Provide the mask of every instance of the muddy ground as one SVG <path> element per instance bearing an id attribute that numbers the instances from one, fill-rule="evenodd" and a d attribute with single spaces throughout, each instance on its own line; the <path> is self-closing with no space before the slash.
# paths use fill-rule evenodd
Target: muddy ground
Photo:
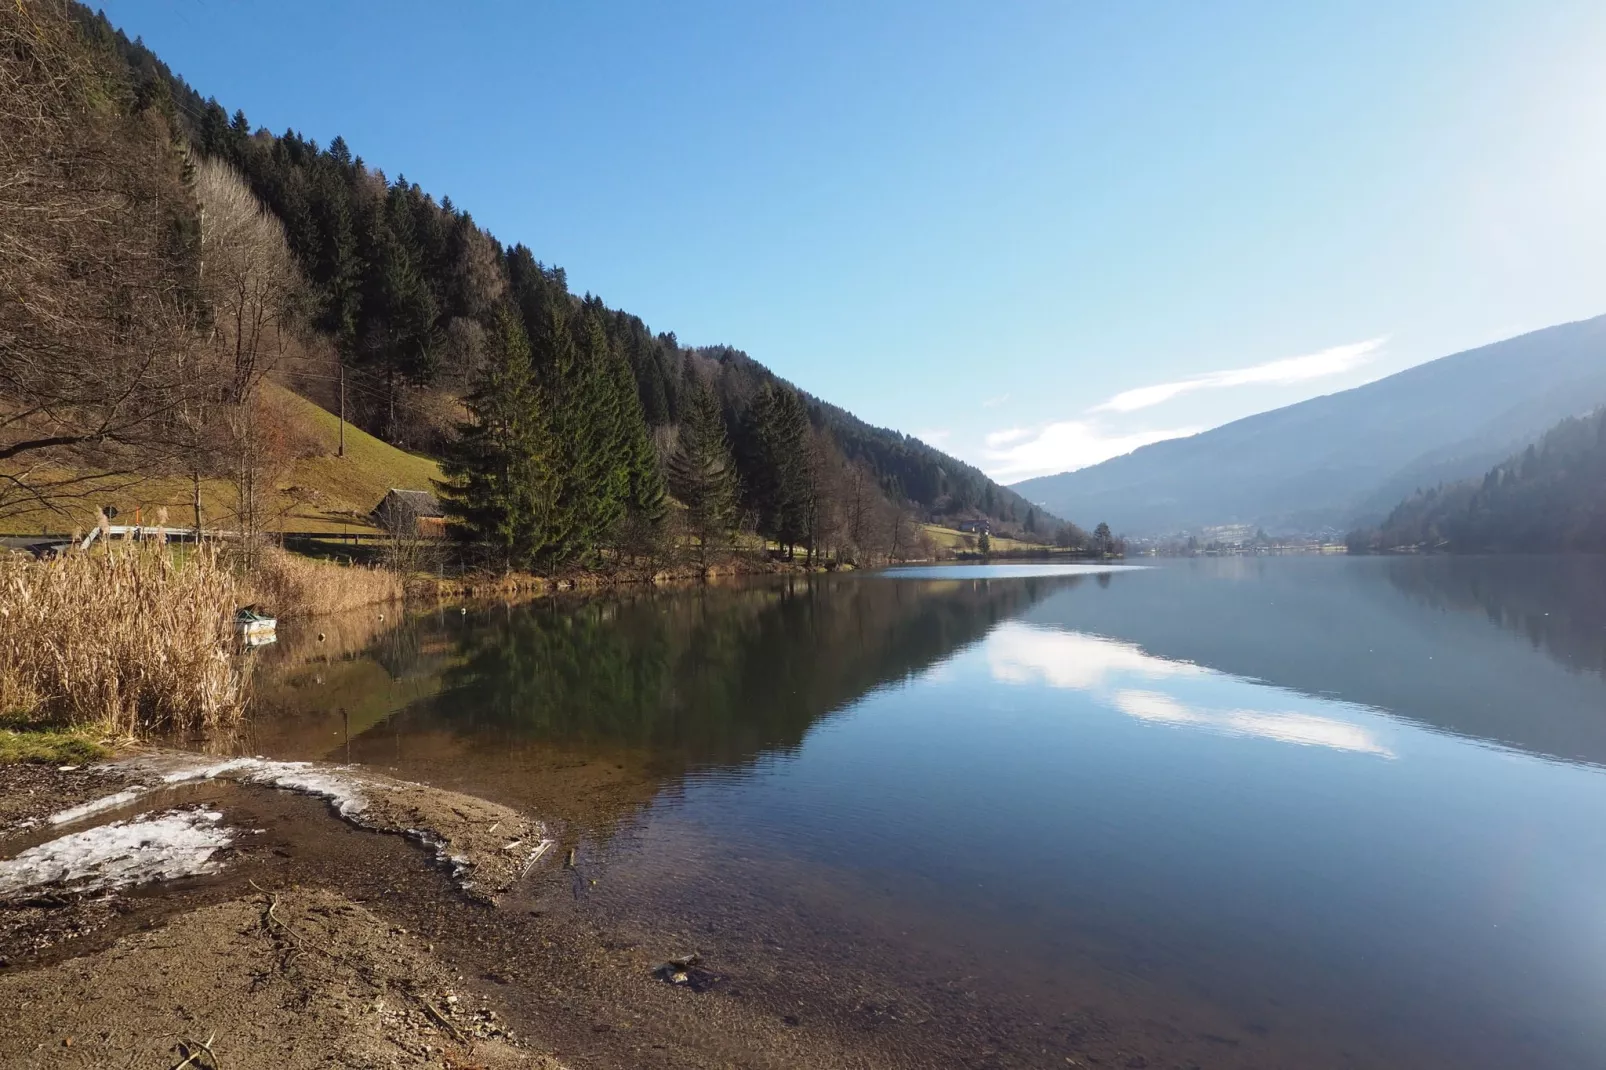
<path id="1" fill-rule="evenodd" d="M 258 785 L 216 779 L 153 787 L 132 801 L 73 822 L 50 824 L 51 813 L 150 784 L 149 772 L 0 765 L 0 859 L 67 833 L 157 810 L 216 809 L 236 834 L 217 873 L 155 885 L 81 894 L 43 886 L 0 903 L 0 1058 L 2 1067 L 231 1068 L 371 1067 L 552 1068 L 561 1064 L 522 1043 L 489 997 L 490 982 L 466 977 L 438 953 L 433 943 L 376 912 L 398 891 L 387 874 L 415 876 L 472 911 L 491 899 L 473 887 L 463 863 L 472 862 L 486 881 L 512 877 L 513 864 L 468 847 L 466 827 L 520 824 L 505 808 L 416 787 L 369 809 L 366 829 L 338 817 L 328 800 Z"/>

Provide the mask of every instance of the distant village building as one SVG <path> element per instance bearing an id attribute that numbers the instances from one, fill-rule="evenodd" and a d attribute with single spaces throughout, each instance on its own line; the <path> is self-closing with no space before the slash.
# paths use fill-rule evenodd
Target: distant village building
<path id="1" fill-rule="evenodd" d="M 392 488 L 371 512 L 370 517 L 376 525 L 391 533 L 403 533 L 409 530 L 420 537 L 440 537 L 445 535 L 445 516 L 438 499 L 428 491 Z"/>
<path id="2" fill-rule="evenodd" d="M 991 534 L 991 523 L 988 518 L 977 519 L 960 521 L 957 526 L 957 530 L 963 533 L 977 534 L 984 533 Z"/>

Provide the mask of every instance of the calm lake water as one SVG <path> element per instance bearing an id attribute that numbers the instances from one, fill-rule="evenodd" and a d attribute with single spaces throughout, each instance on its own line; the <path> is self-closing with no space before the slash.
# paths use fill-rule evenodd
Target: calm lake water
<path id="1" fill-rule="evenodd" d="M 812 1019 L 913 1022 L 930 1064 L 1055 1066 L 1089 1045 L 1152 1053 L 1131 1066 L 1603 1066 L 1606 1062 L 1606 568 L 1603 560 L 1290 557 L 1159 561 L 1147 568 L 959 565 L 436 614 L 381 634 L 367 618 L 289 640 L 268 658 L 254 750 L 279 756 L 350 759 L 529 808 L 557 826 L 585 876 L 547 896 L 619 933 L 695 940 L 715 969 Z"/>

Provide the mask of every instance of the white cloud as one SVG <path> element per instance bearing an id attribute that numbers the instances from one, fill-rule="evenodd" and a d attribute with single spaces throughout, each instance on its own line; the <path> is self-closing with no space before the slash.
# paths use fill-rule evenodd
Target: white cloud
<path id="1" fill-rule="evenodd" d="M 1289 385 L 1343 373 L 1365 364 L 1378 355 L 1387 339 L 1380 337 L 1360 342 L 1337 346 L 1312 354 L 1276 360 L 1250 367 L 1210 373 L 1181 380 L 1128 390 L 1095 407 L 1090 411 L 1127 413 L 1155 406 L 1194 391 L 1253 385 Z"/>
<path id="2" fill-rule="evenodd" d="M 1201 724 L 1207 722 L 1203 716 L 1185 706 L 1174 697 L 1153 691 L 1133 690 L 1121 690 L 1112 697 L 1111 702 L 1117 709 L 1131 717 L 1147 721 L 1172 724 Z"/>
<path id="3" fill-rule="evenodd" d="M 987 648 L 989 670 L 996 680 L 1014 683 L 1041 683 L 1051 687 L 1084 690 L 1101 688 L 1111 676 L 1137 676 L 1148 680 L 1198 675 L 1207 671 L 1196 665 L 1157 657 L 1132 644 L 1083 633 L 1061 631 L 1008 621 L 989 634 Z"/>
<path id="4" fill-rule="evenodd" d="M 1245 687 L 1256 697 L 1281 704 L 1289 699 L 1288 693 L 1195 664 L 1158 657 L 1129 642 L 1012 621 L 999 625 L 985 640 L 987 667 L 993 679 L 1005 684 L 1042 686 L 1086 692 L 1099 703 L 1137 720 L 1281 742 L 1393 757 L 1392 752 L 1361 724 L 1297 710 L 1243 708 L 1233 704 L 1225 708 L 1203 705 L 1178 692 L 1219 691 L 1224 685 L 1233 687 L 1235 699 Z"/>
<path id="5" fill-rule="evenodd" d="M 990 409 L 995 408 L 1005 403 L 1010 400 L 1011 395 L 1007 393 L 986 399 L 981 402 L 982 407 Z"/>
<path id="6" fill-rule="evenodd" d="M 946 429 L 929 429 L 913 432 L 914 437 L 936 448 L 941 448 L 946 441 L 951 435 L 951 431 Z"/>
<path id="7" fill-rule="evenodd" d="M 1111 434 L 1089 421 L 1064 421 L 1050 424 L 1037 431 L 1011 429 L 988 435 L 985 467 L 989 475 L 1003 482 L 1072 470 L 1101 462 L 1156 442 L 1195 434 L 1201 429 L 1192 427 Z"/>
<path id="8" fill-rule="evenodd" d="M 1149 722 L 1193 726 L 1232 735 L 1249 736 L 1305 746 L 1318 746 L 1347 751 L 1393 757 L 1392 753 L 1361 726 L 1332 718 L 1292 711 L 1216 710 L 1191 708 L 1169 695 L 1145 690 L 1122 690 L 1112 696 L 1111 704 L 1126 715 Z"/>
<path id="9" fill-rule="evenodd" d="M 1031 436 L 1032 432 L 1026 428 L 1011 428 L 988 433 L 985 437 L 985 443 L 990 448 L 999 448 Z"/>
<path id="10" fill-rule="evenodd" d="M 1235 709 L 1223 715 L 1222 726 L 1228 731 L 1284 742 L 1376 754 L 1392 757 L 1392 752 L 1373 738 L 1367 730 L 1357 725 L 1330 718 L 1295 712 L 1267 712 Z"/>

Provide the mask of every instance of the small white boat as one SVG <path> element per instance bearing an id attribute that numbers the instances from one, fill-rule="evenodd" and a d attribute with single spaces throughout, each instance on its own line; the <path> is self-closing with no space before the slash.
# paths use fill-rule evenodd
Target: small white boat
<path id="1" fill-rule="evenodd" d="M 236 611 L 235 630 L 242 644 L 249 647 L 260 646 L 276 642 L 276 618 L 261 613 L 256 606 L 245 606 Z"/>

